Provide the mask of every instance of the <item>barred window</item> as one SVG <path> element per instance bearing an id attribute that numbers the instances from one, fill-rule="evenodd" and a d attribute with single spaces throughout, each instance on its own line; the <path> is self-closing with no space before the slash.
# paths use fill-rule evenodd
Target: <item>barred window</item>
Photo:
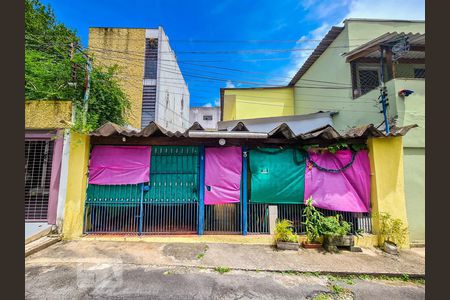
<path id="1" fill-rule="evenodd" d="M 425 68 L 414 68 L 414 78 L 425 78 Z"/>
<path id="2" fill-rule="evenodd" d="M 380 76 L 379 71 L 377 67 L 363 67 L 358 69 L 358 87 L 360 91 L 361 95 L 363 95 L 378 87 L 380 84 Z"/>

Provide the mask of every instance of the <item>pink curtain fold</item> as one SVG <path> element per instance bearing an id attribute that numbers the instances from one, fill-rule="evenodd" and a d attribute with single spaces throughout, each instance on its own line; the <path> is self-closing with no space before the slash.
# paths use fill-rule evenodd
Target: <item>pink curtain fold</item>
<path id="1" fill-rule="evenodd" d="M 150 170 L 151 146 L 94 146 L 91 155 L 89 167 L 89 184 L 108 185 L 114 185 L 135 184 L 147 182 L 150 180 Z"/>
<path id="2" fill-rule="evenodd" d="M 205 148 L 205 189 L 204 204 L 214 204 L 235 203 L 240 201 L 240 188 L 242 168 L 242 152 L 241 147 L 219 147 L 215 148 Z"/>
<path id="3" fill-rule="evenodd" d="M 308 160 L 305 175 L 305 200 L 312 196 L 314 206 L 330 210 L 335 210 L 349 212 L 370 212 L 370 164 L 368 154 L 366 150 L 357 151 L 353 164 L 349 168 L 337 173 L 335 173 L 319 170 Z M 321 154 L 317 153 L 309 152 L 309 158 L 320 167 L 334 170 L 339 169 L 351 162 L 352 158 L 352 154 L 351 150 L 339 150 L 334 154 L 327 152 Z"/>

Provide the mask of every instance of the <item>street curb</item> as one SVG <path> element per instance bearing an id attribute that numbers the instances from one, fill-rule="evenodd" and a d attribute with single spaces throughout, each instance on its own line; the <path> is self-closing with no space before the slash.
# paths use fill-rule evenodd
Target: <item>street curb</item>
<path id="1" fill-rule="evenodd" d="M 25 250 L 25 257 L 29 256 L 42 250 L 60 241 L 61 241 L 61 237 L 51 237 L 45 236 L 32 242 L 26 245 Z M 34 246 L 33 243 L 34 243 L 38 244 Z"/>

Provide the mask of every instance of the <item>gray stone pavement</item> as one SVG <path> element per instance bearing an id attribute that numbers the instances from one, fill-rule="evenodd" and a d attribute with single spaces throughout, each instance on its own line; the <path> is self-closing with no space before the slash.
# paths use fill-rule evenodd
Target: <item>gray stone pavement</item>
<path id="1" fill-rule="evenodd" d="M 237 270 L 272 271 L 286 271 L 358 274 L 379 274 L 400 275 L 405 274 L 422 277 L 425 273 L 425 249 L 403 250 L 399 256 L 387 254 L 378 249 L 365 247 L 361 253 L 353 253 L 345 251 L 335 254 L 309 249 L 301 249 L 297 251 L 278 251 L 269 245 L 255 245 L 200 243 L 159 243 L 137 242 L 122 242 L 79 240 L 78 241 L 60 242 L 26 258 L 26 265 L 31 266 L 35 264 L 71 263 L 120 264 L 155 266 L 178 266 L 212 268 L 224 266 Z"/>
<path id="2" fill-rule="evenodd" d="M 352 279 L 351 281 L 327 277 L 322 275 L 318 276 L 301 274 L 297 275 L 285 273 L 232 270 L 223 274 L 213 270 L 196 267 L 168 267 L 148 266 L 144 264 L 118 263 L 107 263 L 103 261 L 78 263 L 74 262 L 55 262 L 39 263 L 31 260 L 26 263 L 25 274 L 26 299 L 210 299 L 392 299 L 425 299 L 425 285 L 418 283 L 394 281 Z"/>

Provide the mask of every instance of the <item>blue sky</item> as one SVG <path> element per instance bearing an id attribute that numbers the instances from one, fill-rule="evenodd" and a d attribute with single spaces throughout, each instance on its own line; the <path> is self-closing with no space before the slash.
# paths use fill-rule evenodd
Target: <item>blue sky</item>
<path id="1" fill-rule="evenodd" d="M 162 25 L 169 38 L 189 87 L 191 96 L 191 106 L 217 105 L 221 87 L 241 87 L 286 84 L 313 50 L 285 51 L 293 48 L 302 49 L 312 49 L 333 25 L 340 25 L 343 19 L 350 17 L 424 20 L 425 16 L 425 0 L 321 0 L 277 0 L 229 0 L 217 1 L 209 0 L 187 1 L 165 0 L 122 0 L 80 0 L 74 1 L 52 0 L 42 0 L 46 4 L 50 4 L 54 10 L 59 21 L 76 30 L 81 38 L 84 46 L 87 46 L 89 27 L 130 27 L 153 28 Z M 216 79 L 203 79 L 196 76 L 212 77 Z M 201 52 L 206 51 L 211 53 L 182 53 L 187 52 Z M 242 71 L 226 70 L 222 68 L 238 69 Z M 283 51 L 261 51 L 266 49 Z"/>

